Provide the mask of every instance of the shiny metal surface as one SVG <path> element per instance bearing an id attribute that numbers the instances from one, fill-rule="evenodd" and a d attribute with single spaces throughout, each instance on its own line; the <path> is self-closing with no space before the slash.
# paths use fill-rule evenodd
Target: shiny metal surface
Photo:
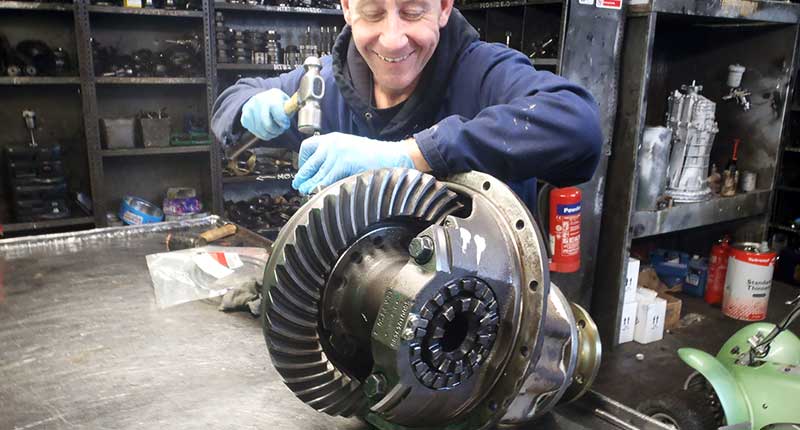
<path id="1" fill-rule="evenodd" d="M 645 127 L 643 134 L 642 143 L 638 153 L 639 176 L 638 181 L 638 189 L 636 199 L 636 209 L 653 211 L 657 209 L 658 200 L 663 196 L 666 190 L 668 166 L 672 135 L 672 130 L 666 127 Z"/>
<path id="2" fill-rule="evenodd" d="M 573 372 L 581 356 L 579 334 L 571 306 L 557 288 L 550 285 L 543 239 L 527 208 L 505 184 L 488 175 L 472 172 L 440 181 L 414 170 L 384 169 L 349 177 L 318 192 L 297 212 L 277 238 L 264 278 L 264 333 L 275 366 L 290 389 L 307 404 L 330 415 L 361 416 L 380 429 L 433 428 L 491 428 L 511 407 L 515 412 L 508 416 L 508 423 L 522 423 L 538 417 L 553 408 L 572 383 Z"/>
<path id="3" fill-rule="evenodd" d="M 719 130 L 715 118 L 716 103 L 699 94 L 703 87 L 694 83 L 680 87 L 683 92 L 675 90 L 668 100 L 667 126 L 672 130 L 672 145 L 669 162 L 667 188 L 667 194 L 677 203 L 683 203 L 703 201 L 710 199 L 712 194 L 707 181 L 711 149 L 716 135 Z"/>

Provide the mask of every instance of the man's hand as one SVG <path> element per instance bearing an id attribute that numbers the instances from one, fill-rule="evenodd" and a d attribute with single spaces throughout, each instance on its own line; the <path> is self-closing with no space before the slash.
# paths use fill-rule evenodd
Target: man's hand
<path id="1" fill-rule="evenodd" d="M 282 90 L 275 88 L 254 95 L 242 106 L 241 125 L 248 130 L 261 140 L 270 140 L 280 135 L 288 129 L 290 125 L 290 120 L 284 110 L 284 104 L 290 98 Z"/>
<path id="2" fill-rule="evenodd" d="M 299 170 L 291 185 L 301 193 L 307 194 L 320 185 L 327 186 L 343 178 L 368 170 L 393 167 L 416 168 L 409 154 L 409 145 L 417 146 L 412 140 L 397 142 L 380 141 L 337 132 L 323 135 L 313 136 L 305 140 L 301 146 L 299 156 Z"/>

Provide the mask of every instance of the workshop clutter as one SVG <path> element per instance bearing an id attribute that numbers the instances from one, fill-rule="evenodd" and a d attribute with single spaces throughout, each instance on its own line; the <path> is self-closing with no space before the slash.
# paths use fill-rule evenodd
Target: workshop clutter
<path id="1" fill-rule="evenodd" d="M 156 147 L 199 145 L 208 145 L 212 142 L 207 132 L 206 121 L 202 118 L 193 114 L 184 114 L 183 130 L 172 134 L 170 117 L 165 108 L 158 111 L 140 111 L 135 117 L 121 118 L 99 118 L 102 148 L 107 149 L 129 149 L 139 147 L 149 148 Z"/>
<path id="2" fill-rule="evenodd" d="M 61 76 L 78 74 L 73 68 L 69 57 L 62 47 L 52 47 L 42 40 L 22 40 L 13 47 L 5 35 L 0 32 L 0 74 L 13 77 L 20 76 Z"/>
<path id="3" fill-rule="evenodd" d="M 113 46 L 105 46 L 94 40 L 92 44 L 94 71 L 96 76 L 109 77 L 200 77 L 204 75 L 203 50 L 203 41 L 199 34 L 195 33 L 184 35 L 181 39 L 160 41 L 161 49 L 156 51 L 148 49 L 141 49 L 128 53 L 120 52 L 118 48 Z"/>
<path id="4" fill-rule="evenodd" d="M 226 0 L 226 3 L 243 5 L 258 6 L 296 7 L 302 7 L 326 9 L 340 9 L 341 7 L 340 3 L 335 0 Z"/>
<path id="5" fill-rule="evenodd" d="M 230 201 L 225 201 L 225 218 L 231 221 L 264 236 L 276 236 L 276 229 L 283 226 L 302 205 L 302 197 L 293 190 L 285 194 L 274 197 L 269 194 L 265 194 L 246 200 L 236 202 Z"/>
<path id="6" fill-rule="evenodd" d="M 655 270 L 651 267 L 645 267 L 640 271 L 640 261 L 635 258 L 629 258 L 626 277 L 625 291 L 618 338 L 620 344 L 632 341 L 643 344 L 654 342 L 663 339 L 664 331 L 675 328 L 679 326 L 681 317 L 682 301 L 678 298 L 672 295 L 674 288 L 669 288 L 659 278 Z"/>
<path id="7" fill-rule="evenodd" d="M 655 211 L 668 208 L 677 203 L 697 203 L 720 197 L 731 197 L 740 192 L 746 193 L 756 190 L 758 176 L 754 171 L 741 171 L 737 165 L 740 146 L 746 143 L 735 137 L 730 143 L 732 149 L 730 158 L 725 162 L 724 170 L 711 160 L 712 149 L 720 126 L 716 117 L 717 103 L 702 95 L 703 87 L 694 81 L 672 92 L 667 101 L 666 126 L 645 127 L 641 148 L 638 152 L 639 176 L 636 208 L 641 211 Z M 742 77 L 746 69 L 743 65 L 729 65 L 727 82 L 728 93 L 721 97 L 721 101 L 734 101 L 745 113 L 751 109 L 749 90 L 741 88 Z"/>
<path id="8" fill-rule="evenodd" d="M 311 27 L 307 27 L 299 45 L 288 45 L 284 47 L 281 42 L 282 35 L 273 29 L 265 31 L 245 29 L 236 29 L 226 26 L 223 13 L 218 11 L 215 16 L 215 27 L 217 42 L 217 62 L 222 63 L 255 64 L 264 65 L 281 65 L 295 67 L 301 66 L 306 57 L 330 54 L 339 28 L 335 26 L 323 26 L 319 28 L 319 32 L 312 32 Z"/>
<path id="9" fill-rule="evenodd" d="M 168 10 L 202 10 L 202 0 L 97 0 L 92 2 L 92 4 L 102 6 L 112 6 L 132 8 L 167 9 Z"/>
<path id="10" fill-rule="evenodd" d="M 235 166 L 230 165 L 232 160 L 223 163 L 223 174 L 226 176 L 237 176 L 252 175 L 260 177 L 279 179 L 293 179 L 295 173 L 298 167 L 298 153 L 292 150 L 281 148 L 260 147 L 258 148 L 252 148 L 243 152 L 235 161 Z"/>
<path id="11" fill-rule="evenodd" d="M 205 216 L 202 203 L 195 189 L 186 187 L 175 187 L 166 189 L 162 207 L 140 197 L 132 196 L 127 196 L 122 199 L 117 213 L 110 212 L 106 214 L 108 226 L 137 225 L 155 223 L 163 221 L 178 221 Z"/>
<path id="12" fill-rule="evenodd" d="M 69 201 L 68 188 L 62 161 L 62 153 L 60 144 L 50 146 L 22 147 L 6 147 L 4 153 L 9 182 L 11 210 L 14 221 L 19 222 L 27 222 L 66 218 L 70 216 L 71 212 Z"/>

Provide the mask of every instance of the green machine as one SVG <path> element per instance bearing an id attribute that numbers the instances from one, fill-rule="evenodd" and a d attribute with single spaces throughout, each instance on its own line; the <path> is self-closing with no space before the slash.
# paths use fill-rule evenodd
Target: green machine
<path id="1" fill-rule="evenodd" d="M 753 323 L 741 329 L 726 342 L 715 356 L 693 348 L 683 348 L 678 351 L 679 357 L 695 371 L 687 380 L 682 391 L 645 401 L 637 407 L 641 412 L 680 430 L 718 429 L 729 430 L 800 430 L 800 339 L 786 328 L 800 315 L 800 296 L 789 303 L 793 309 L 776 325 L 768 323 Z"/>

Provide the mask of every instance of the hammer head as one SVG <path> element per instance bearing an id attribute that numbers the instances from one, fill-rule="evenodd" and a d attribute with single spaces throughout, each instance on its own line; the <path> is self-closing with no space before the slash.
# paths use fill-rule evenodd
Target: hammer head
<path id="1" fill-rule="evenodd" d="M 321 62 L 316 56 L 309 56 L 304 62 L 303 66 L 305 70 L 305 74 L 301 79 L 299 87 L 297 92 L 299 109 L 297 118 L 298 122 L 298 128 L 301 133 L 309 135 L 319 131 L 321 127 L 321 109 L 320 104 L 325 92 L 325 85 L 320 73 L 322 67 Z"/>

